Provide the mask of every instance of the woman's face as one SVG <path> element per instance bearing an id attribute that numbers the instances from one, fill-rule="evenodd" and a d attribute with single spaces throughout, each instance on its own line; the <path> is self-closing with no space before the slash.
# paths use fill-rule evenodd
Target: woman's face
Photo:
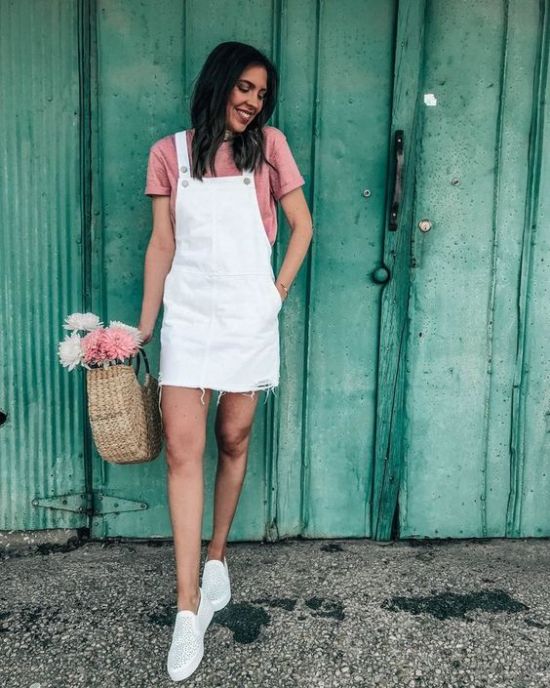
<path id="1" fill-rule="evenodd" d="M 267 89 L 267 70 L 262 66 L 251 66 L 243 71 L 230 93 L 226 111 L 226 128 L 235 133 L 242 133 L 261 110 Z"/>

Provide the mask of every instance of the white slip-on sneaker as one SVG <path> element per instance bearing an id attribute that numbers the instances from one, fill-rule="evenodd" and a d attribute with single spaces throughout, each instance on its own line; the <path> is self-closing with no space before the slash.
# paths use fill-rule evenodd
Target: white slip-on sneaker
<path id="1" fill-rule="evenodd" d="M 168 654 L 167 663 L 168 674 L 173 681 L 181 681 L 189 677 L 200 665 L 204 652 L 204 635 L 213 617 L 214 610 L 206 594 L 201 588 L 199 606 L 196 614 L 189 610 L 182 610 L 177 612 L 170 650 Z"/>
<path id="2" fill-rule="evenodd" d="M 204 567 L 201 586 L 205 593 L 208 597 L 215 611 L 219 611 L 227 605 L 231 597 L 230 579 L 225 556 L 223 562 L 215 559 L 206 561 Z"/>

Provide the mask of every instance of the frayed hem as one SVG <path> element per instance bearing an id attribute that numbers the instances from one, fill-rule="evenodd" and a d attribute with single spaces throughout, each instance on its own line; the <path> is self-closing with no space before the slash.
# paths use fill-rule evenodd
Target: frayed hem
<path id="1" fill-rule="evenodd" d="M 183 387 L 191 389 L 198 389 L 202 390 L 201 397 L 200 401 L 202 405 L 205 405 L 204 397 L 206 392 L 206 388 L 187 385 L 174 385 L 170 383 L 159 382 L 159 409 L 160 411 L 160 406 L 162 391 L 164 385 L 170 386 Z"/>
<path id="2" fill-rule="evenodd" d="M 265 389 L 266 393 L 265 395 L 264 404 L 266 404 L 270 393 L 275 397 L 276 395 L 276 390 L 277 386 L 275 385 L 271 385 L 273 386 L 270 386 Z"/>
<path id="3" fill-rule="evenodd" d="M 233 390 L 218 390 L 218 395 L 216 403 L 216 406 L 218 406 L 223 395 L 229 393 L 235 393 L 242 394 L 251 398 L 254 398 L 256 392 L 266 391 L 266 393 L 264 401 L 264 405 L 266 403 L 270 392 L 275 396 L 275 391 L 277 387 L 274 383 L 269 385 L 261 386 L 249 391 Z"/>
<path id="4" fill-rule="evenodd" d="M 233 393 L 238 393 L 253 398 L 256 390 L 235 392 L 232 392 L 228 390 L 217 390 L 218 392 L 217 400 L 216 402 L 216 406 L 220 406 L 219 405 L 221 398 L 224 394 Z"/>
<path id="5" fill-rule="evenodd" d="M 267 384 L 265 385 L 259 386 L 254 389 L 245 391 L 239 390 L 212 390 L 218 392 L 216 403 L 216 406 L 218 406 L 223 395 L 229 393 L 235 393 L 242 394 L 251 398 L 254 398 L 255 393 L 258 392 L 265 391 L 266 393 L 264 401 L 266 404 L 270 393 L 276 397 L 276 390 L 279 384 Z M 158 401 L 159 411 L 162 419 L 161 401 L 163 385 L 167 383 L 159 384 L 159 392 Z M 199 389 L 202 391 L 200 400 L 202 405 L 205 405 L 204 397 L 207 388 L 203 387 L 189 387 L 195 389 Z M 188 387 L 188 385 L 182 385 L 180 386 Z"/>

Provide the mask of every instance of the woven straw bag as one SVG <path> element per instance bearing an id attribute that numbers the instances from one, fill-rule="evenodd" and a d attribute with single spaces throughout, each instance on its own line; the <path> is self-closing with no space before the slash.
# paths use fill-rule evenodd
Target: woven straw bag
<path id="1" fill-rule="evenodd" d="M 137 363 L 136 371 L 131 364 L 119 364 L 105 368 L 87 369 L 87 378 L 88 412 L 94 441 L 101 457 L 108 462 L 120 464 L 142 463 L 155 459 L 160 453 L 162 446 L 162 424 L 159 406 L 159 389 L 157 380 L 150 374 L 149 364 L 144 351 L 140 349 L 136 357 Z M 143 386 L 139 381 L 140 354 L 144 359 L 146 371 Z"/>

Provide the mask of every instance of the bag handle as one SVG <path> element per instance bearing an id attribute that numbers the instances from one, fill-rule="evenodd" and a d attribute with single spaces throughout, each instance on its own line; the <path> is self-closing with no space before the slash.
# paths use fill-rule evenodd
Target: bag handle
<path id="1" fill-rule="evenodd" d="M 146 357 L 145 350 L 141 346 L 136 354 L 133 359 L 133 360 L 137 361 L 137 365 L 135 369 L 135 374 L 137 379 L 139 373 L 140 367 L 140 360 L 141 362 L 140 353 L 144 360 L 146 374 L 150 375 L 150 368 L 147 356 Z"/>

